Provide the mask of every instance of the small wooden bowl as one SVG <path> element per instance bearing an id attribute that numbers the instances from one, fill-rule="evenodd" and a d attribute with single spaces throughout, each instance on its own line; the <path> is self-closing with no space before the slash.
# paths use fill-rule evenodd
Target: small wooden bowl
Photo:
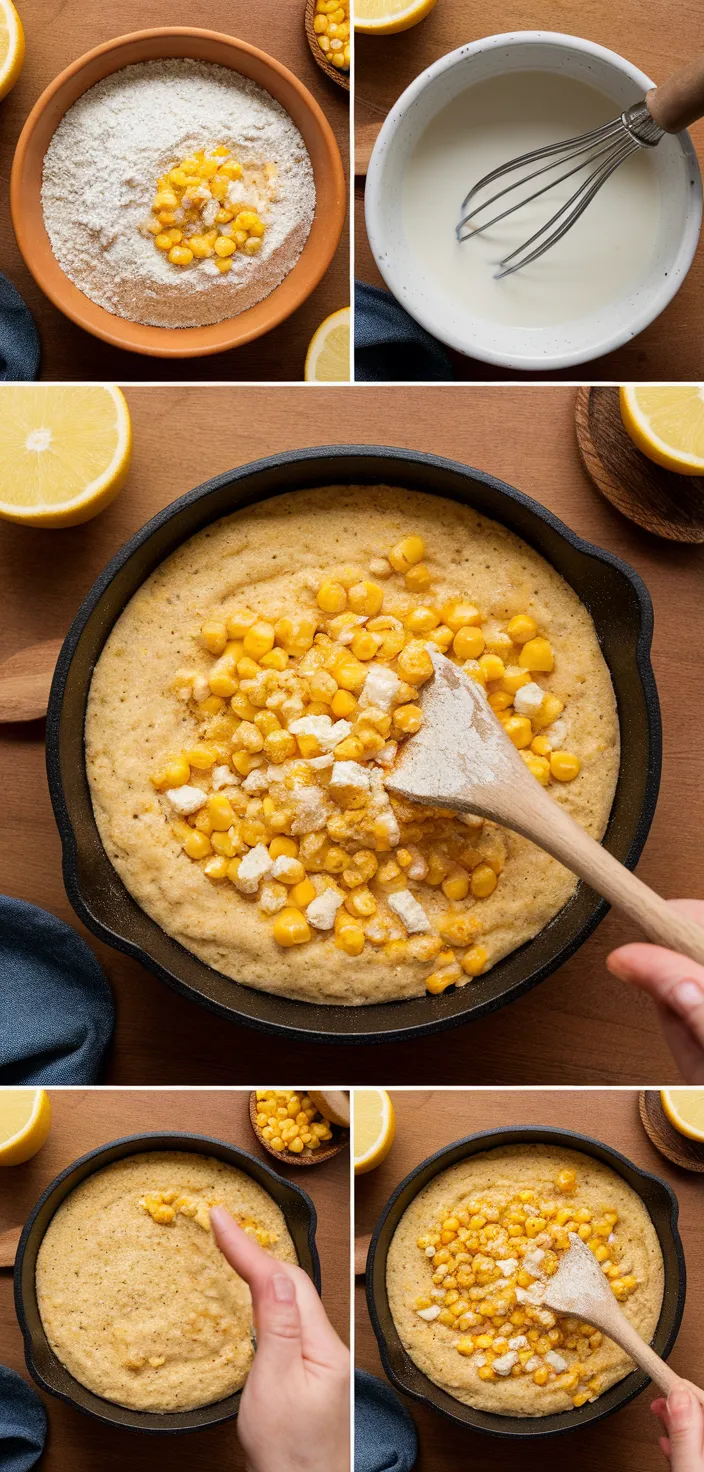
<path id="1" fill-rule="evenodd" d="M 340 71 L 329 62 L 317 42 L 317 37 L 313 27 L 314 18 L 316 13 L 316 0 L 306 0 L 304 24 L 306 34 L 310 48 L 317 63 L 323 72 L 342 88 L 348 92 L 350 91 L 349 71 Z"/>
<path id="2" fill-rule="evenodd" d="M 279 1151 L 273 1150 L 268 1141 L 263 1139 L 260 1127 L 256 1122 L 257 1106 L 256 1091 L 251 1091 L 249 1105 L 250 1120 L 255 1136 L 264 1149 L 275 1159 L 284 1164 L 299 1167 L 311 1167 L 325 1163 L 345 1149 L 349 1142 L 349 1132 L 331 1124 L 332 1130 L 338 1132 L 332 1143 L 322 1145 L 318 1150 L 313 1152 L 306 1150 L 299 1154 L 287 1150 Z"/>
<path id="3" fill-rule="evenodd" d="M 317 102 L 293 73 L 262 51 L 227 35 L 191 27 L 168 27 L 131 33 L 109 41 L 76 60 L 53 81 L 36 102 L 22 130 L 13 161 L 10 191 L 11 219 L 23 258 L 41 289 L 60 310 L 82 328 L 116 347 L 147 355 L 176 359 L 210 355 L 246 344 L 274 328 L 299 308 L 319 283 L 332 261 L 344 224 L 347 196 L 343 164 L 333 132 Z M 302 134 L 313 168 L 318 202 L 312 228 L 301 255 L 289 274 L 266 298 L 232 318 L 204 327 L 168 328 L 131 322 L 98 306 L 65 275 L 53 253 L 43 217 L 41 193 L 44 156 L 56 128 L 70 107 L 92 86 L 128 65 L 167 58 L 188 58 L 224 66 L 262 86 L 279 102 Z"/>

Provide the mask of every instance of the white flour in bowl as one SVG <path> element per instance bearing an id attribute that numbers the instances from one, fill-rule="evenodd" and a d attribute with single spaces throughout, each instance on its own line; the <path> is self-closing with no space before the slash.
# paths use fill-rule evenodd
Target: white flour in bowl
<path id="1" fill-rule="evenodd" d="M 316 201 L 312 164 L 301 135 L 284 109 L 262 88 L 228 68 L 183 58 L 130 65 L 93 86 L 69 109 L 53 135 L 44 160 L 42 194 L 44 218 L 54 254 L 65 273 L 94 303 L 130 321 L 173 328 L 208 325 L 236 315 L 268 296 L 293 268 L 310 233 Z M 154 199 L 158 177 L 190 153 L 228 145 L 243 164 L 276 166 L 278 195 L 269 207 L 262 247 L 255 258 L 236 252 L 230 272 L 222 276 L 211 259 L 185 269 L 172 264 L 143 231 Z"/>

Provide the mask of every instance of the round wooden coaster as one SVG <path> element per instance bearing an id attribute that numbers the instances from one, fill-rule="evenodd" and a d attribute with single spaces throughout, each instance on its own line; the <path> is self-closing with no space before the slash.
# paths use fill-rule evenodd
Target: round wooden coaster
<path id="1" fill-rule="evenodd" d="M 674 1164 L 686 1170 L 704 1173 L 704 1145 L 688 1138 L 679 1133 L 670 1122 L 665 1113 L 657 1089 L 640 1092 L 639 1099 L 639 1112 L 645 1130 L 656 1149 Z"/>
<path id="2" fill-rule="evenodd" d="M 704 477 L 692 477 L 674 474 L 651 461 L 636 448 L 624 428 L 620 412 L 618 387 L 609 386 L 579 386 L 575 413 L 578 444 L 585 468 L 599 491 L 623 514 L 649 532 L 674 542 L 704 544 Z"/>
<path id="3" fill-rule="evenodd" d="M 340 71 L 329 62 L 318 44 L 313 24 L 316 11 L 316 0 L 306 0 L 306 4 L 304 22 L 306 35 L 314 58 L 324 73 L 349 93 L 350 87 L 349 72 Z"/>

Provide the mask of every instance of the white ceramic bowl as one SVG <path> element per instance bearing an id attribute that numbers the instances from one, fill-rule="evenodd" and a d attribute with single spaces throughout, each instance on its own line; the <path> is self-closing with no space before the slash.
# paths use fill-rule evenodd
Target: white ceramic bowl
<path id="1" fill-rule="evenodd" d="M 643 97 L 655 83 L 618 54 L 583 39 L 553 32 L 518 32 L 484 38 L 453 51 L 424 71 L 402 94 L 385 121 L 372 154 L 367 179 L 365 208 L 368 236 L 379 270 L 392 293 L 410 314 L 435 337 L 468 356 L 505 367 L 533 371 L 562 369 L 591 360 L 630 341 L 657 317 L 676 294 L 690 266 L 697 246 L 702 218 L 702 182 L 695 152 L 688 133 L 663 138 L 652 153 L 663 204 L 654 255 L 645 277 L 599 310 L 556 326 L 536 327 L 509 326 L 461 311 L 430 272 L 423 272 L 405 233 L 403 215 L 403 179 L 408 160 L 429 123 L 444 108 L 474 84 L 507 72 L 543 71 L 561 74 L 600 91 L 614 103 L 614 116 Z"/>

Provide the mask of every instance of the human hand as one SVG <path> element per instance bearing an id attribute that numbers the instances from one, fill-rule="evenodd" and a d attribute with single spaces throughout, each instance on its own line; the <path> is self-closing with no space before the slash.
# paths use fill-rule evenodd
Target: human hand
<path id="1" fill-rule="evenodd" d="M 241 1230 L 223 1207 L 212 1208 L 210 1218 L 216 1243 L 236 1272 L 249 1284 L 253 1305 L 257 1344 L 253 1365 L 244 1387 L 238 1420 L 238 1435 L 246 1456 L 248 1472 L 349 1472 L 349 1400 L 350 1382 L 349 1353 L 331 1326 L 314 1285 L 300 1267 L 277 1261 Z"/>
<path id="2" fill-rule="evenodd" d="M 659 1398 L 652 1403 L 651 1409 L 664 1425 L 666 1434 L 659 1438 L 659 1445 L 670 1464 L 671 1472 L 704 1472 L 704 1408 L 701 1401 L 702 1393 L 691 1386 L 685 1380 L 669 1392 L 667 1399 Z"/>
<path id="3" fill-rule="evenodd" d="M 685 1081 L 690 1084 L 704 1084 L 704 967 L 677 953 L 656 945 L 632 942 L 613 951 L 607 958 L 607 968 L 621 980 L 639 987 L 651 995 L 657 1004 L 664 1035 Z M 673 906 L 690 919 L 704 926 L 704 902 L 693 900 L 673 900 Z"/>

